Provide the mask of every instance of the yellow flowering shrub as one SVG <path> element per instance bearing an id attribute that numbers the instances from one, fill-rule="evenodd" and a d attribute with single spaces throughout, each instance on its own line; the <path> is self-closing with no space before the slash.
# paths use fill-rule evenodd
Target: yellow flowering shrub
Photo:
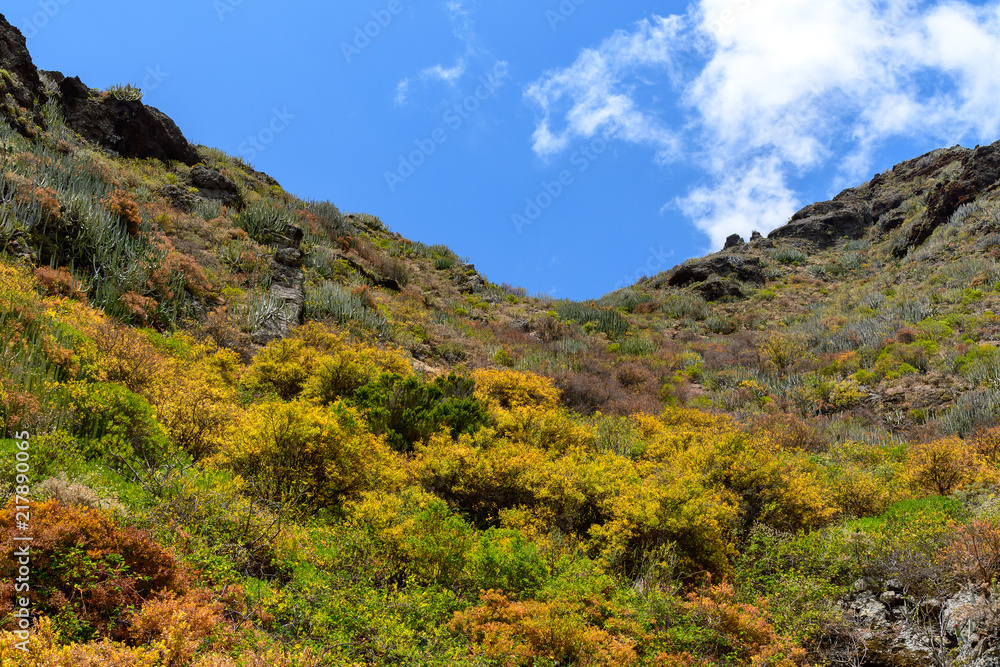
<path id="1" fill-rule="evenodd" d="M 537 375 L 509 370 L 497 370 L 487 369 L 474 372 L 473 377 L 476 383 L 475 397 L 491 407 L 507 410 L 522 407 L 536 407 L 544 409 L 555 409 L 559 404 L 559 392 L 552 380 Z"/>
<path id="2" fill-rule="evenodd" d="M 291 402 L 269 401 L 256 405 L 235 421 L 210 462 L 228 469 L 251 481 L 256 493 L 271 500 L 318 507 L 337 508 L 343 502 L 377 486 L 389 475 L 396 462 L 383 437 L 372 435 L 357 409 L 339 402 L 329 406 L 318 406 L 303 399 Z"/>

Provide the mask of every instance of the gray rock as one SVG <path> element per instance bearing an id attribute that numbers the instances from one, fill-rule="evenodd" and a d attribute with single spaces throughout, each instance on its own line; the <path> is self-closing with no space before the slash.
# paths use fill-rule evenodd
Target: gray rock
<path id="1" fill-rule="evenodd" d="M 856 614 L 859 622 L 863 625 L 873 629 L 881 629 L 887 627 L 890 619 L 888 611 L 884 605 L 875 600 L 867 601 L 857 609 Z"/>
<path id="2" fill-rule="evenodd" d="M 902 593 L 905 589 L 901 581 L 892 577 L 884 582 L 884 588 L 887 590 Z"/>
<path id="3" fill-rule="evenodd" d="M 301 251 L 296 248 L 280 248 L 275 255 L 275 261 L 279 264 L 289 267 L 298 268 L 302 266 L 303 255 Z"/>
<path id="4" fill-rule="evenodd" d="M 867 577 L 863 577 L 852 583 L 852 590 L 856 593 L 860 593 L 866 591 L 871 591 L 876 590 L 877 584 L 874 579 Z"/>
<path id="5" fill-rule="evenodd" d="M 903 605 L 906 599 L 899 593 L 893 590 L 888 590 L 879 595 L 879 601 L 890 608 L 897 607 Z"/>

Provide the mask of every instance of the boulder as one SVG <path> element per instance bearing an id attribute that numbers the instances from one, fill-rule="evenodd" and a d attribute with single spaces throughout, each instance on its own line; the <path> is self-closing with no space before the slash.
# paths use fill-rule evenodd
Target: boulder
<path id="1" fill-rule="evenodd" d="M 707 280 L 697 285 L 694 289 L 698 291 L 706 301 L 718 301 L 725 298 L 740 299 L 746 297 L 738 283 L 716 276 L 712 276 Z"/>
<path id="2" fill-rule="evenodd" d="M 681 287 L 708 280 L 712 276 L 724 277 L 763 285 L 766 281 L 760 259 L 752 257 L 748 258 L 728 254 L 712 256 L 688 262 L 675 268 L 667 281 L 668 286 Z"/>
<path id="3" fill-rule="evenodd" d="M 238 206 L 242 201 L 238 186 L 231 180 L 215 169 L 200 164 L 192 167 L 190 175 L 192 185 L 200 190 L 201 194 L 207 198 L 219 200 L 227 205 Z"/>
<path id="4" fill-rule="evenodd" d="M 746 244 L 744 240 L 739 234 L 733 234 L 728 236 L 725 243 L 724 249 L 731 249 L 740 247 Z"/>

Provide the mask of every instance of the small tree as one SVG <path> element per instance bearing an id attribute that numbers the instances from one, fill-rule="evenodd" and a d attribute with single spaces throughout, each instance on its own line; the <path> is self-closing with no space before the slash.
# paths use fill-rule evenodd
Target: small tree
<path id="1" fill-rule="evenodd" d="M 907 465 L 907 470 L 911 485 L 915 488 L 946 496 L 973 478 L 976 471 L 976 465 L 972 450 L 963 440 L 953 436 L 917 444 L 911 445 Z"/>

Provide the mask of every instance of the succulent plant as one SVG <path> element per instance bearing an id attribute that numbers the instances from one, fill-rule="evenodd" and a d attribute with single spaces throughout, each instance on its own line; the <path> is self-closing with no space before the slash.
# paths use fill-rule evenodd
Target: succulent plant
<path id="1" fill-rule="evenodd" d="M 125 101 L 136 102 L 141 100 L 143 96 L 143 92 L 139 87 L 131 84 L 115 84 L 110 87 L 107 92 L 114 98 L 121 101 Z"/>

